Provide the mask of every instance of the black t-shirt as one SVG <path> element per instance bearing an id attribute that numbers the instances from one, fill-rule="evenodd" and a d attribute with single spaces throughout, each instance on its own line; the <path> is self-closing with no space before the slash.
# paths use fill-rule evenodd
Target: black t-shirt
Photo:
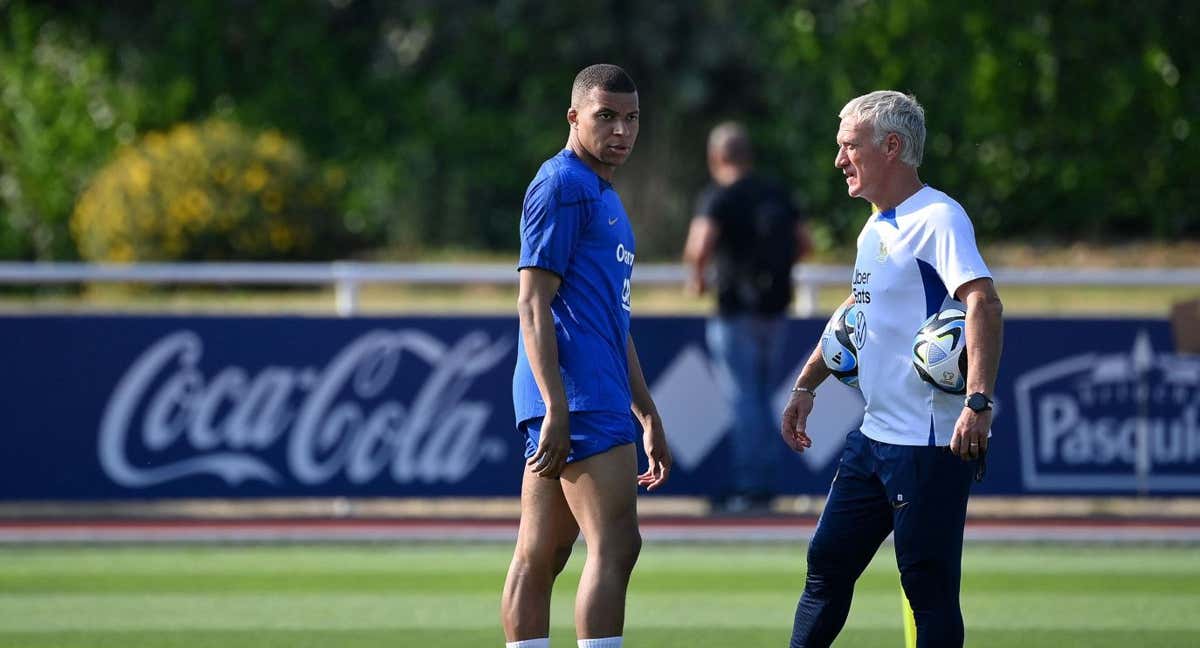
<path id="1" fill-rule="evenodd" d="M 720 228 L 714 259 L 717 273 L 718 311 L 723 315 L 755 314 L 760 315 L 778 315 L 786 310 L 792 299 L 791 269 L 796 257 L 796 224 L 803 218 L 783 189 L 751 174 L 726 187 L 711 185 L 699 196 L 695 214 L 711 217 Z"/>

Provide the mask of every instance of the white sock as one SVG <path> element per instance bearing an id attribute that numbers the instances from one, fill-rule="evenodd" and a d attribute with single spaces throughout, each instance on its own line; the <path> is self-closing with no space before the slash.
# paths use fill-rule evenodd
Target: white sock
<path id="1" fill-rule="evenodd" d="M 578 648 L 622 648 L 623 636 L 587 639 L 578 639 Z"/>
<path id="2" fill-rule="evenodd" d="M 541 638 L 524 640 L 512 642 L 507 642 L 505 645 L 506 648 L 549 648 L 549 637 Z"/>

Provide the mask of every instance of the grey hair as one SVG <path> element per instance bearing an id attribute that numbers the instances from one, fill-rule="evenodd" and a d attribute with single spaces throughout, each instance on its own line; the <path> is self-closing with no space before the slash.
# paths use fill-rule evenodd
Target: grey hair
<path id="1" fill-rule="evenodd" d="M 895 133 L 900 139 L 902 144 L 900 158 L 902 162 L 914 168 L 919 167 L 923 158 L 924 145 L 926 134 L 924 111 L 914 96 L 894 91 L 876 91 L 850 100 L 838 114 L 840 119 L 852 118 L 862 124 L 870 125 L 873 130 L 873 144 L 878 147 L 883 141 L 888 133 Z"/>

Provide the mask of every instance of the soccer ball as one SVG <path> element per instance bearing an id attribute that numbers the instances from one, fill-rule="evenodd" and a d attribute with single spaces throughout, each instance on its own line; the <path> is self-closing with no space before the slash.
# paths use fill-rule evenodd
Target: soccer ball
<path id="1" fill-rule="evenodd" d="M 951 307 L 932 315 L 921 325 L 916 334 L 912 350 L 912 361 L 915 370 L 922 379 L 943 391 L 954 394 L 964 394 L 966 390 L 967 360 L 964 310 Z"/>
<path id="2" fill-rule="evenodd" d="M 865 314 L 855 303 L 839 307 L 832 316 L 826 326 L 820 340 L 821 355 L 826 365 L 841 382 L 854 387 L 858 387 L 858 350 L 862 345 L 865 338 Z"/>

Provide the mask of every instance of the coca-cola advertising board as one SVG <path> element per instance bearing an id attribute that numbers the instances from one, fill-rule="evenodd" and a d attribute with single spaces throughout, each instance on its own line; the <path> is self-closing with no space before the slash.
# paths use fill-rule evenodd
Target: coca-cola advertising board
<path id="1" fill-rule="evenodd" d="M 4 449 L 0 456 L 0 500 L 123 500 L 172 497 L 368 497 L 517 495 L 524 447 L 514 425 L 510 388 L 518 331 L 514 317 L 331 318 L 277 317 L 10 316 L 0 318 L 6 356 L 0 384 L 4 407 Z M 1200 358 L 1172 353 L 1167 324 L 1158 320 L 1009 320 L 986 480 L 976 490 L 987 493 L 1200 493 Z M 648 382 L 664 419 L 677 466 L 665 494 L 716 495 L 728 487 L 728 445 L 737 422 L 721 394 L 704 342 L 704 319 L 694 317 L 636 318 L 632 327 Z M 809 427 L 815 445 L 803 455 L 795 455 L 779 442 L 779 492 L 818 494 L 828 489 L 845 434 L 861 421 L 862 397 L 856 390 L 831 380 L 821 386 Z M 792 320 L 786 365 L 798 369 L 815 342 L 824 321 Z M 786 399 L 792 376 L 780 376 L 773 401 L 778 410 Z"/>

